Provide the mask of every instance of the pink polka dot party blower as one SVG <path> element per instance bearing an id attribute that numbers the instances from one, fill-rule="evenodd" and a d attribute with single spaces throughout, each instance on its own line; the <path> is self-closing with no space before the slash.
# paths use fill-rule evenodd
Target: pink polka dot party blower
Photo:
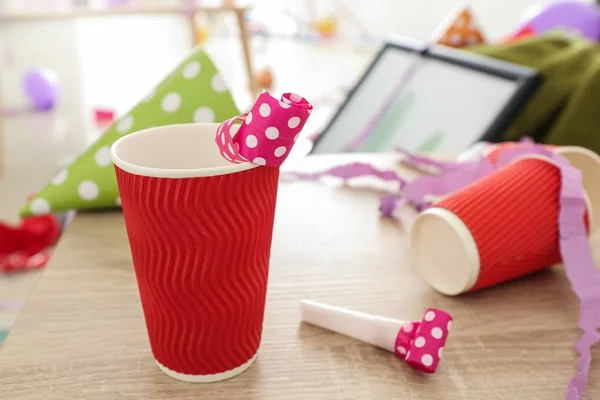
<path id="1" fill-rule="evenodd" d="M 326 329 L 345 335 L 394 353 L 414 369 L 424 373 L 433 373 L 437 370 L 448 335 L 453 318 L 447 313 L 441 310 L 431 308 L 427 309 L 421 321 L 405 321 L 373 315 L 363 313 L 304 299 L 301 303 L 302 321 Z"/>
<path id="2" fill-rule="evenodd" d="M 312 110 L 312 105 L 305 99 L 295 93 L 285 93 L 279 101 L 264 91 L 259 97 L 249 113 L 225 121 L 218 129 L 216 142 L 220 149 L 223 157 L 233 163 L 251 162 L 258 165 L 279 167 L 289 154 Z M 236 121 L 243 122 L 236 133 L 232 133 L 236 126 Z"/>
<path id="3" fill-rule="evenodd" d="M 129 134 L 116 141 L 111 150 L 111 157 L 114 162 L 126 226 L 152 353 L 160 370 L 174 379 L 189 382 L 214 382 L 234 377 L 249 368 L 257 357 L 262 333 L 274 217 L 280 166 L 289 154 L 312 109 L 306 100 L 296 94 L 285 94 L 280 101 L 263 92 L 249 113 L 218 124 L 185 124 L 159 127 Z"/>

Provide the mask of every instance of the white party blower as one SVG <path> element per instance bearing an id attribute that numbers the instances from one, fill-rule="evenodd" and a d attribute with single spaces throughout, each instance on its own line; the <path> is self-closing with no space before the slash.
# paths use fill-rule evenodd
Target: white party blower
<path id="1" fill-rule="evenodd" d="M 428 309 L 422 321 L 406 321 L 362 313 L 309 300 L 302 300 L 301 305 L 301 315 L 302 321 L 361 341 L 394 353 L 399 357 L 403 359 L 412 367 L 422 372 L 433 373 L 437 369 L 448 334 L 452 319 L 450 315 L 443 311 L 435 309 Z"/>

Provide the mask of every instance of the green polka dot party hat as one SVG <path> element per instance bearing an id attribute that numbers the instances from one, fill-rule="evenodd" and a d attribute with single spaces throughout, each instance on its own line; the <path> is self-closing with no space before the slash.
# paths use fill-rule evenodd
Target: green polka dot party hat
<path id="1" fill-rule="evenodd" d="M 132 109 L 117 121 L 90 147 L 70 165 L 56 175 L 46 187 L 42 190 L 21 209 L 20 215 L 24 217 L 68 210 L 85 210 L 120 207 L 120 198 L 113 165 L 110 156 L 110 146 L 120 137 L 136 131 L 158 126 L 197 122 L 220 122 L 240 114 L 223 79 L 206 53 L 200 49 L 196 49 L 169 75 L 151 91 Z"/>

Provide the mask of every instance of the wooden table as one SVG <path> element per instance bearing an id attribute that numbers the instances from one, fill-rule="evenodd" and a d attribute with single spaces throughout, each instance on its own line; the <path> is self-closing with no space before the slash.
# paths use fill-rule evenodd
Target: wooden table
<path id="1" fill-rule="evenodd" d="M 573 374 L 576 356 L 572 345 L 579 335 L 577 324 L 578 304 L 561 267 L 477 293 L 451 298 L 433 292 L 412 269 L 403 224 L 378 218 L 378 195 L 371 191 L 346 188 L 320 183 L 282 182 L 279 194 L 263 340 L 258 360 L 247 372 L 229 381 L 213 384 L 187 384 L 172 380 L 158 370 L 151 355 L 136 286 L 122 214 L 116 212 L 79 215 L 69 228 L 0 353 L 0 389 L 2 400 L 102 399 L 187 400 L 207 399 L 314 400 L 318 399 L 487 400 L 535 400 L 564 399 L 567 382 Z M 419 319 L 427 306 L 446 309 L 455 319 L 439 370 L 430 377 L 415 372 L 392 354 L 312 326 L 299 324 L 299 301 L 306 298 L 403 319 Z M 596 351 L 586 399 L 600 398 L 600 352 Z"/>

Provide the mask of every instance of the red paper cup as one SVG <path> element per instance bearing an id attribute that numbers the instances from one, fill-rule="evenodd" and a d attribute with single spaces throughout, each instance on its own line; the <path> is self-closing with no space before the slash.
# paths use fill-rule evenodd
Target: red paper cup
<path id="1" fill-rule="evenodd" d="M 153 128 L 128 135 L 116 141 L 110 152 L 115 166 L 127 231 L 152 352 L 160 369 L 170 377 L 187 382 L 214 382 L 234 377 L 249 368 L 256 358 L 261 338 L 279 170 L 271 167 L 260 167 L 251 163 L 231 164 L 220 155 L 214 137 L 219 124 L 190 124 Z"/>
<path id="2" fill-rule="evenodd" d="M 558 221 L 561 180 L 559 168 L 546 157 L 532 156 L 515 161 L 460 191 L 451 195 L 423 212 L 416 218 L 411 231 L 411 248 L 416 266 L 427 282 L 436 290 L 444 294 L 453 295 L 481 289 L 541 270 L 561 262 Z M 586 199 L 588 211 L 585 224 L 593 225 L 590 201 Z"/>

